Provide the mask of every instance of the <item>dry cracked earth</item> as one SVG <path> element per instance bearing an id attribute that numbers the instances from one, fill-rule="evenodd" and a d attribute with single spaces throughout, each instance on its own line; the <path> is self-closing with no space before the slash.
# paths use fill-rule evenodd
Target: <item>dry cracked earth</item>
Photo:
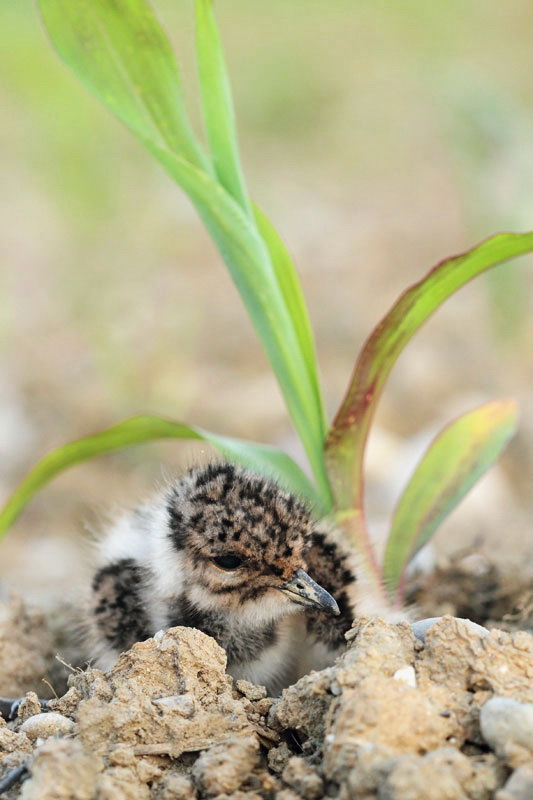
<path id="1" fill-rule="evenodd" d="M 533 797 L 533 636 L 525 631 L 487 630 L 447 615 L 423 631 L 404 622 L 394 624 L 378 619 L 358 619 L 347 636 L 347 650 L 333 666 L 305 676 L 278 698 L 267 697 L 265 689 L 227 676 L 225 654 L 215 641 L 195 629 L 175 628 L 138 644 L 122 656 L 111 671 L 71 669 L 64 695 L 49 702 L 49 711 L 42 714 L 35 692 L 28 692 L 13 722 L 0 721 L 0 782 L 26 764 L 25 779 L 4 792 L 7 800 L 201 800 L 318 800 L 324 798 L 363 800 L 525 800 Z M 18 696 L 30 687 L 42 692 L 43 673 L 59 684 L 51 671 L 57 634 L 40 615 L 28 611 L 19 600 L 0 609 L 0 695 Z"/>

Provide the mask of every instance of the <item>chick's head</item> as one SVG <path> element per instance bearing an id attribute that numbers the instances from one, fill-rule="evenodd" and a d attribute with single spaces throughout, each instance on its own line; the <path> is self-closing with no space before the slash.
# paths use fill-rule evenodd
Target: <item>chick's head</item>
<path id="1" fill-rule="evenodd" d="M 310 544 L 314 523 L 311 513 L 304 503 L 268 479 L 227 463 L 222 463 L 189 472 L 172 487 L 168 496 L 169 533 L 174 548 L 180 555 L 188 589 L 196 603 L 206 608 L 261 612 L 264 617 L 274 617 L 306 606 L 339 613 L 334 599 L 306 573 L 305 553 Z"/>

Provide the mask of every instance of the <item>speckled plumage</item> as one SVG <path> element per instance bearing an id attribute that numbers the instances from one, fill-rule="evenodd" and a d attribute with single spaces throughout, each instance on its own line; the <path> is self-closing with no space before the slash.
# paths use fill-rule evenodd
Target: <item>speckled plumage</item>
<path id="1" fill-rule="evenodd" d="M 163 628 L 178 625 L 195 627 L 214 637 L 227 652 L 229 671 L 236 677 L 264 684 L 274 693 L 309 668 L 319 668 L 339 652 L 354 615 L 354 573 L 349 554 L 334 532 L 315 522 L 306 504 L 270 480 L 225 462 L 189 471 L 153 500 L 118 519 L 99 544 L 100 565 L 93 578 L 88 618 L 92 649 L 97 665 L 108 669 L 121 651 Z"/>

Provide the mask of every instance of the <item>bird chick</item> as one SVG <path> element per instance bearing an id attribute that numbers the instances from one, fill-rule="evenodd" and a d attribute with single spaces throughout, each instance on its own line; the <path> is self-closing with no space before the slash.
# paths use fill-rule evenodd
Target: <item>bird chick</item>
<path id="1" fill-rule="evenodd" d="M 98 666 L 108 670 L 121 652 L 162 629 L 180 625 L 194 627 L 215 638 L 226 651 L 230 674 L 266 686 L 273 694 L 311 668 L 319 668 L 332 661 L 344 643 L 344 635 L 353 621 L 354 611 L 351 592 L 355 579 L 348 553 L 332 532 L 317 524 L 305 504 L 271 480 L 225 462 L 191 470 L 153 500 L 118 519 L 99 545 L 101 564 L 93 577 L 88 616 L 91 650 Z"/>

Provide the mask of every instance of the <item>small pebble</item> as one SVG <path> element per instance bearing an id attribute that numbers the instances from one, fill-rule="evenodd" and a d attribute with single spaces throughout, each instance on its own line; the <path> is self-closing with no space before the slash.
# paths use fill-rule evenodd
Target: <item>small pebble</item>
<path id="1" fill-rule="evenodd" d="M 413 688 L 416 688 L 416 676 L 415 671 L 413 666 L 409 665 L 404 667 L 403 667 L 396 670 L 393 676 L 394 679 L 399 681 Z"/>
<path id="2" fill-rule="evenodd" d="M 498 755 L 505 756 L 509 745 L 519 745 L 533 752 L 533 704 L 519 702 L 510 698 L 494 697 L 487 701 L 480 711 L 480 724 L 483 738 Z"/>
<path id="3" fill-rule="evenodd" d="M 495 800 L 531 800 L 533 797 L 533 764 L 524 764 L 514 771 L 502 789 L 496 792 Z"/>
<path id="4" fill-rule="evenodd" d="M 430 628 L 439 621 L 443 617 L 434 617 L 421 620 L 411 624 L 411 628 L 413 633 L 418 640 L 424 643 L 426 635 Z M 456 618 L 465 623 L 472 631 L 484 636 L 489 633 L 488 629 L 470 620 L 466 619 Z"/>
<path id="5" fill-rule="evenodd" d="M 74 727 L 74 722 L 68 718 L 56 712 L 50 712 L 37 714 L 25 720 L 20 729 L 20 731 L 26 734 L 32 741 L 40 738 L 45 739 L 55 735 L 66 735 L 72 732 Z"/>
<path id="6" fill-rule="evenodd" d="M 154 699 L 152 703 L 163 706 L 185 718 L 191 718 L 195 712 L 195 705 L 194 698 L 187 694 L 183 695 L 169 696 L 166 697 Z"/>

